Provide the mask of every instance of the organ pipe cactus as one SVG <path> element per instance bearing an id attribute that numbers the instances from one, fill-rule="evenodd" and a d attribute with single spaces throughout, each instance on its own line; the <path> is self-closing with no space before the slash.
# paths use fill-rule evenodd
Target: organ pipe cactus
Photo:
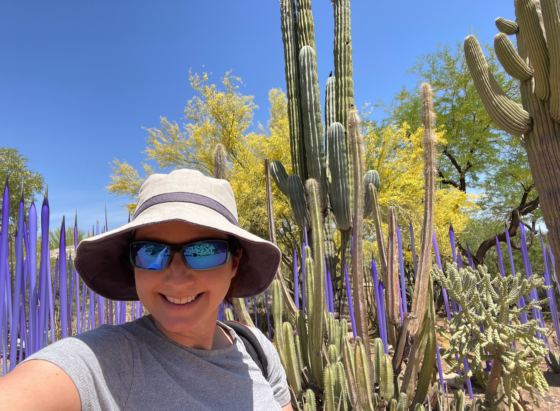
<path id="1" fill-rule="evenodd" d="M 284 52 L 286 85 L 288 106 L 287 106 L 289 125 L 291 156 L 293 173 L 299 176 L 304 180 L 307 178 L 307 168 L 305 156 L 305 149 L 303 139 L 303 128 L 301 116 L 301 105 L 299 83 L 299 75 L 298 52 L 299 53 L 296 13 L 296 9 L 294 0 L 281 0 L 281 27 Z M 281 188 L 285 195 L 288 194 Z"/>
<path id="2" fill-rule="evenodd" d="M 529 320 L 523 324 L 519 323 L 518 316 L 534 309 L 539 310 L 546 300 L 536 301 L 529 298 L 531 291 L 545 286 L 542 277 L 532 276 L 528 279 L 520 276 L 492 276 L 484 266 L 480 265 L 476 271 L 470 267 L 458 270 L 455 264 L 448 264 L 444 272 L 436 267 L 432 268 L 432 275 L 462 309 L 447 325 L 451 331 L 443 330 L 445 335 L 449 340 L 450 346 L 443 358 L 451 358 L 457 354 L 460 359 L 449 371 L 456 371 L 465 358 L 471 363 L 470 370 L 461 377 L 456 377 L 460 382 L 472 376 L 475 371 L 485 368 L 484 361 L 493 361 L 486 386 L 484 406 L 492 410 L 502 402 L 498 389 L 502 383 L 507 405 L 511 411 L 518 407 L 522 409 L 519 389 L 522 388 L 528 391 L 538 406 L 538 401 L 531 387 L 532 384 L 543 397 L 548 387 L 546 380 L 538 367 L 548 352 L 542 340 L 535 335 L 536 332 L 545 333 L 546 329 L 540 327 L 538 319 Z M 520 308 L 516 306 L 518 300 L 524 297 L 528 302 L 525 307 Z M 524 349 L 515 351 L 512 347 L 513 341 L 517 341 Z M 526 378 L 527 373 L 533 375 L 530 385 Z M 531 362 L 527 357 L 534 357 Z"/>
<path id="3" fill-rule="evenodd" d="M 335 76 L 336 121 L 340 122 L 343 125 L 344 129 L 348 129 L 348 111 L 354 108 L 354 95 L 353 72 L 352 49 L 351 29 L 350 6 L 350 0 L 331 0 L 333 5 L 335 26 L 334 31 L 334 54 Z M 348 183 L 352 191 L 354 187 L 352 169 L 352 155 L 348 138 L 346 138 L 346 153 L 348 169 Z M 352 209 L 354 198 L 352 192 L 350 199 Z"/>
<path id="4" fill-rule="evenodd" d="M 350 229 L 352 221 L 352 214 L 350 198 L 351 194 L 351 189 L 349 185 L 348 174 L 347 156 L 345 155 L 346 149 L 345 131 L 341 123 L 335 122 L 330 125 L 327 133 L 328 161 L 331 177 L 331 191 L 330 196 L 332 203 L 333 213 L 335 217 L 338 229 L 342 231 L 346 231 Z"/>
<path id="5" fill-rule="evenodd" d="M 316 61 L 316 54 L 311 46 L 303 46 L 299 54 L 300 74 L 300 86 L 304 139 L 307 153 L 306 157 L 309 176 L 320 182 L 322 172 L 321 159 L 324 155 L 323 140 L 323 128 L 321 111 L 319 85 Z M 326 205 L 326 193 L 321 193 L 321 201 Z"/>
<path id="6" fill-rule="evenodd" d="M 526 150 L 536 189 L 539 195 L 542 212 L 548 231 L 548 236 L 555 259 L 560 260 L 560 215 L 557 210 L 560 199 L 560 168 L 557 163 L 560 156 L 560 64 L 560 4 L 555 0 L 515 0 L 516 22 L 498 18 L 495 23 L 501 33 L 496 36 L 495 43 L 496 53 L 505 70 L 511 75 L 519 80 L 522 106 L 513 101 L 501 90 L 489 69 L 483 53 L 475 37 L 471 35 L 465 39 L 464 48 L 467 64 L 477 90 L 486 109 L 495 124 L 503 130 L 517 136 Z M 507 40 L 506 35 L 516 35 L 517 49 Z"/>
<path id="7" fill-rule="evenodd" d="M 387 292 L 388 296 L 387 301 L 387 317 L 393 326 L 400 326 L 401 322 L 400 309 L 399 269 L 397 231 L 397 219 L 394 207 L 389 207 L 389 211 L 388 218 L 389 222 L 388 227 L 388 248 L 387 259 L 388 263 L 387 284 Z"/>
<path id="8" fill-rule="evenodd" d="M 412 315 L 409 327 L 410 336 L 415 336 L 422 322 L 425 311 L 426 296 L 428 291 L 430 269 L 432 241 L 431 236 L 433 229 L 434 201 L 435 165 L 435 147 L 436 143 L 433 127 L 435 116 L 433 110 L 433 99 L 431 86 L 424 82 L 421 87 L 422 109 L 422 122 L 425 128 L 423 141 L 424 157 L 425 197 L 424 220 L 422 230 L 422 235 L 420 259 L 416 280 L 412 304 Z"/>
<path id="9" fill-rule="evenodd" d="M 284 357 L 287 370 L 287 377 L 291 388 L 295 391 L 296 395 L 299 395 L 301 389 L 301 385 L 295 346 L 294 339 L 294 335 L 292 325 L 288 322 L 283 322 L 283 329 Z"/>

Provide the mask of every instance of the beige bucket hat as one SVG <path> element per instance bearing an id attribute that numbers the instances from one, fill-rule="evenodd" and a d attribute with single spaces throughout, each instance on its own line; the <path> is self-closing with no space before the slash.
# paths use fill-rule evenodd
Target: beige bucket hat
<path id="1" fill-rule="evenodd" d="M 238 270 L 239 281 L 232 297 L 250 297 L 265 291 L 273 280 L 281 260 L 281 251 L 275 245 L 248 232 L 239 227 L 235 198 L 230 184 L 225 180 L 208 177 L 196 170 L 182 169 L 173 171 L 169 174 L 153 174 L 145 181 L 140 190 L 137 206 L 132 221 L 117 229 L 81 241 L 78 247 L 75 262 L 76 269 L 87 286 L 101 296 L 115 300 L 138 300 L 135 284 L 134 270 L 128 256 L 132 235 L 132 231 L 140 227 L 170 221 L 180 221 L 210 228 L 232 235 L 238 239 L 243 251 Z"/>

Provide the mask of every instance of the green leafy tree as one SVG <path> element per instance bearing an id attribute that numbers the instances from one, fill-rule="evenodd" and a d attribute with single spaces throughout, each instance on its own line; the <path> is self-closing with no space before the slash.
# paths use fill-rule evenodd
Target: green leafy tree
<path id="1" fill-rule="evenodd" d="M 540 218 L 539 203 L 525 151 L 516 138 L 498 128 L 487 113 L 477 92 L 465 60 L 462 44 L 457 43 L 455 47 L 451 45 L 438 45 L 435 52 L 420 56 L 408 72 L 416 77 L 419 82 L 429 82 L 435 91 L 434 108 L 436 115 L 436 126 L 443 135 L 439 146 L 440 155 L 437 162 L 437 172 L 441 186 L 453 187 L 463 192 L 480 193 L 478 204 L 481 210 L 480 218 L 491 218 L 495 221 L 508 222 L 510 235 L 516 235 L 519 225 L 525 222 L 532 236 L 536 235 L 535 224 Z M 420 97 L 416 92 L 403 88 L 387 108 L 388 117 L 384 120 L 384 124 L 410 125 L 411 131 L 421 126 L 420 111 Z M 518 81 L 503 71 L 492 49 L 485 45 L 488 56 L 488 64 L 501 88 L 515 101 L 520 102 Z M 495 235 L 477 242 L 473 254 L 476 264 L 483 263 L 487 252 L 495 245 Z M 502 229 L 498 240 L 505 241 L 505 234 Z M 466 250 L 463 243 L 460 250 Z"/>
<path id="2" fill-rule="evenodd" d="M 36 201 L 38 194 L 42 193 L 45 187 L 45 182 L 43 177 L 40 173 L 29 170 L 27 166 L 28 160 L 17 149 L 0 147 L 0 178 L 2 190 L 3 190 L 7 175 L 9 179 L 10 207 L 10 226 L 14 227 L 17 221 L 19 205 L 21 198 L 23 188 L 24 206 L 27 213 L 32 201 Z M 1 216 L 3 206 L 0 202 L 0 214 Z"/>

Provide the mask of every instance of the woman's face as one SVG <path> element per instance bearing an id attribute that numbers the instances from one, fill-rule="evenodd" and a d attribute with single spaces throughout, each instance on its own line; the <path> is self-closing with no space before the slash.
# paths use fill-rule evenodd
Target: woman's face
<path id="1" fill-rule="evenodd" d="M 220 304 L 223 300 L 229 288 L 232 279 L 236 274 L 240 256 L 232 256 L 227 264 L 223 266 L 203 271 L 195 271 L 187 267 L 180 254 L 175 253 L 169 266 L 165 270 L 156 272 L 135 269 L 136 288 L 140 300 L 153 317 L 158 328 L 167 335 L 187 336 L 199 333 L 206 333 L 214 329 Z M 139 228 L 135 235 L 135 240 L 149 240 L 170 245 L 177 245 L 205 239 L 228 239 L 227 234 L 211 229 L 193 225 L 182 222 L 174 221 Z M 196 297 L 193 301 L 181 304 L 180 300 L 189 300 Z"/>

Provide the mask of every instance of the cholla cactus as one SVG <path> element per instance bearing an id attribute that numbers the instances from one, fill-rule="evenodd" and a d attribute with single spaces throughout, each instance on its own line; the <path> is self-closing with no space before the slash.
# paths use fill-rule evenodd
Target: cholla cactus
<path id="1" fill-rule="evenodd" d="M 457 353 L 459 360 L 448 372 L 456 372 L 465 357 L 472 364 L 469 372 L 457 379 L 463 381 L 473 376 L 474 372 L 483 368 L 485 361 L 493 361 L 486 388 L 484 406 L 489 409 L 495 409 L 505 398 L 498 398 L 498 390 L 501 380 L 509 409 L 513 411 L 517 405 L 521 409 L 519 389 L 524 388 L 529 392 L 538 406 L 538 401 L 532 389 L 532 385 L 543 395 L 548 386 L 538 366 L 547 353 L 543 341 L 534 336 L 536 332 L 546 333 L 546 329 L 540 328 L 538 320 L 531 320 L 521 325 L 518 320 L 519 315 L 536 309 L 540 310 L 546 299 L 541 301 L 529 301 L 525 307 L 519 309 L 516 304 L 519 299 L 529 295 L 531 290 L 544 287 L 544 281 L 542 277 L 533 276 L 528 279 L 510 276 L 504 277 L 497 275 L 493 277 L 484 266 L 479 266 L 478 271 L 468 267 L 458 271 L 455 265 L 447 265 L 444 273 L 435 266 L 431 272 L 434 279 L 438 281 L 456 303 L 460 306 L 461 310 L 448 325 L 449 329 L 442 330 L 449 342 L 450 347 L 444 355 L 445 360 L 452 359 Z M 515 352 L 511 347 L 514 340 L 524 348 Z M 525 377 L 528 373 L 532 375 L 531 385 Z M 529 362 L 527 357 L 533 357 L 533 361 Z"/>

